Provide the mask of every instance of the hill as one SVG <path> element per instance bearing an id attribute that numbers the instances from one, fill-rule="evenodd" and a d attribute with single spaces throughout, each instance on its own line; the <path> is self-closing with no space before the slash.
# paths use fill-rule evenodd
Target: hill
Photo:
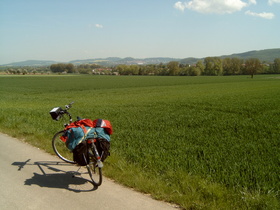
<path id="1" fill-rule="evenodd" d="M 241 59 L 256 58 L 257 58 L 263 62 L 265 62 L 269 63 L 273 62 L 275 58 L 280 58 L 280 48 L 275 48 L 277 49 L 269 49 L 256 51 L 252 51 L 236 54 L 229 55 L 223 56 L 221 56 L 221 58 L 230 57 L 236 57 Z"/>
<path id="2" fill-rule="evenodd" d="M 75 65 L 84 64 L 94 64 L 92 63 L 98 64 L 104 66 L 109 66 L 122 64 L 131 65 L 135 64 L 138 65 L 144 64 L 145 65 L 152 64 L 167 63 L 171 61 L 180 61 L 180 59 L 164 57 L 148 58 L 140 59 L 142 58 L 136 58 L 128 57 L 124 58 L 114 57 L 111 57 L 107 58 L 99 58 L 95 59 L 79 60 L 75 60 L 68 62 Z"/>
<path id="3" fill-rule="evenodd" d="M 28 61 L 14 62 L 9 64 L 1 65 L 2 66 L 47 66 L 57 63 L 56 61 L 42 60 L 26 60 Z"/>
<path id="4" fill-rule="evenodd" d="M 65 63 L 71 63 L 75 65 L 86 64 L 98 64 L 104 66 L 112 66 L 122 64 L 131 65 L 135 64 L 142 65 L 154 64 L 167 63 L 171 61 L 177 61 L 183 64 L 195 64 L 198 60 L 202 60 L 205 58 L 195 58 L 191 57 L 183 59 L 164 57 L 142 58 L 136 58 L 128 57 L 124 58 L 114 57 L 110 57 L 106 58 L 97 58 L 81 60 L 73 60 Z M 225 58 L 230 57 L 230 58 L 234 57 L 246 60 L 246 59 L 251 58 L 258 58 L 262 62 L 272 63 L 275 58 L 280 58 L 280 48 L 273 49 L 268 49 L 256 51 L 250 51 L 242 53 L 238 53 L 229 55 L 215 56 L 218 57 Z M 60 63 L 62 62 L 43 60 L 27 60 L 29 61 L 18 62 L 2 65 L 0 66 L 48 66 L 56 63 Z"/>

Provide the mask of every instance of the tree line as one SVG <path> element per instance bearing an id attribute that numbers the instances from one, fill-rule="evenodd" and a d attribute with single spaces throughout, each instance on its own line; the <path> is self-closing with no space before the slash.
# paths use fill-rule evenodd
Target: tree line
<path id="1" fill-rule="evenodd" d="M 249 75 L 252 77 L 257 74 L 280 74 L 280 58 L 276 58 L 273 63 L 262 63 L 258 58 L 252 58 L 244 60 L 237 58 L 229 58 L 211 57 L 207 57 L 203 60 L 199 60 L 196 64 L 190 65 L 185 63 L 181 63 L 177 61 L 172 61 L 168 63 L 141 65 L 130 65 L 122 64 L 111 67 L 106 67 L 96 64 L 87 64 L 75 65 L 67 63 L 68 64 L 63 63 L 53 64 L 47 67 L 17 67 L 19 68 L 10 67 L 6 69 L 6 73 L 11 74 L 24 74 L 49 73 L 51 72 L 61 74 L 72 73 L 87 74 L 124 75 L 150 75 L 173 76 L 195 76 L 206 75 L 210 76 L 231 75 Z"/>
<path id="2" fill-rule="evenodd" d="M 86 74 L 90 74 L 94 73 L 96 69 L 104 69 L 101 65 L 95 64 L 83 64 L 75 66 L 73 64 L 69 64 L 59 63 L 57 64 L 53 64 L 50 66 L 50 70 L 54 73 L 75 73 Z"/>
<path id="3" fill-rule="evenodd" d="M 8 67 L 4 67 L 0 68 L 0 71 L 6 72 L 8 74 L 16 74 L 21 75 L 34 74 L 46 74 L 50 72 L 50 67 L 48 66 L 32 67 L 28 66 L 20 67 L 10 66 Z"/>
<path id="4" fill-rule="evenodd" d="M 142 65 L 119 65 L 114 68 L 114 71 L 118 72 L 121 75 L 153 75 L 186 76 L 195 76 L 206 75 L 210 76 L 231 75 L 249 75 L 253 78 L 254 74 L 280 74 L 280 58 L 275 59 L 273 64 L 262 63 L 258 58 L 252 58 L 245 60 L 237 58 L 224 58 L 224 59 L 217 57 L 207 57 L 203 60 L 198 61 L 195 65 L 183 64 L 176 61 L 172 61 L 166 64 Z"/>

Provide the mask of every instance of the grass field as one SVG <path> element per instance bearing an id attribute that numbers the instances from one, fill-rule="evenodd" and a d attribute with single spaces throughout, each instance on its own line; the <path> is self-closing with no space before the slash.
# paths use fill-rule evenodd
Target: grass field
<path id="1" fill-rule="evenodd" d="M 112 137 L 112 150 L 104 168 L 104 173 L 119 182 L 143 192 L 152 194 L 155 198 L 176 203 L 187 209 L 280 209 L 280 79 L 279 75 L 259 75 L 252 79 L 245 76 L 215 77 L 193 77 L 91 76 L 87 76 L 0 76 L 0 131 L 22 139 L 53 154 L 51 146 L 51 139 L 54 133 L 63 128 L 61 122 L 52 121 L 49 112 L 53 107 L 62 106 L 72 101 L 76 101 L 71 110 L 72 116 L 79 116 L 92 119 L 103 118 L 111 121 L 115 132 Z"/>

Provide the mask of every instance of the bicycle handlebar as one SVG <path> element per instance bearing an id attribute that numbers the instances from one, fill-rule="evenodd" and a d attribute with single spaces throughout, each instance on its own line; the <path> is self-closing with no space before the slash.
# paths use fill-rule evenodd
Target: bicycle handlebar
<path id="1" fill-rule="evenodd" d="M 67 110 L 71 108 L 73 103 L 75 102 L 71 102 L 70 104 L 66 105 L 65 104 L 66 110 Z"/>
<path id="2" fill-rule="evenodd" d="M 69 120 L 70 124 L 72 121 L 72 117 L 70 113 L 67 111 L 73 106 L 71 105 L 75 102 L 72 102 L 67 105 L 65 105 L 65 110 L 62 110 L 61 112 L 62 116 L 63 114 L 67 114 L 69 116 Z"/>
<path id="3" fill-rule="evenodd" d="M 66 114 L 69 116 L 69 120 L 70 124 L 72 121 L 72 117 L 70 113 L 67 111 L 73 106 L 71 105 L 75 102 L 72 102 L 67 105 L 65 105 L 65 109 L 60 108 L 62 107 L 57 107 L 53 109 L 52 109 L 50 113 L 52 117 L 54 120 L 58 120 L 65 114 Z"/>

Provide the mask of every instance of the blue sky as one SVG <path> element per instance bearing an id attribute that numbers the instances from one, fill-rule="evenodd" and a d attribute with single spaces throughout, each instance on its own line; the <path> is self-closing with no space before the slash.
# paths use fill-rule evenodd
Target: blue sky
<path id="1" fill-rule="evenodd" d="M 156 0 L 50 0 L 0 0 L 0 64 L 29 60 L 53 60 L 61 62 L 65 62 L 77 59 L 103 58 L 110 57 L 132 57 L 136 58 L 159 57 L 185 58 L 190 57 L 202 58 L 208 56 L 217 56 L 256 50 L 275 48 L 280 48 L 280 0 Z"/>

